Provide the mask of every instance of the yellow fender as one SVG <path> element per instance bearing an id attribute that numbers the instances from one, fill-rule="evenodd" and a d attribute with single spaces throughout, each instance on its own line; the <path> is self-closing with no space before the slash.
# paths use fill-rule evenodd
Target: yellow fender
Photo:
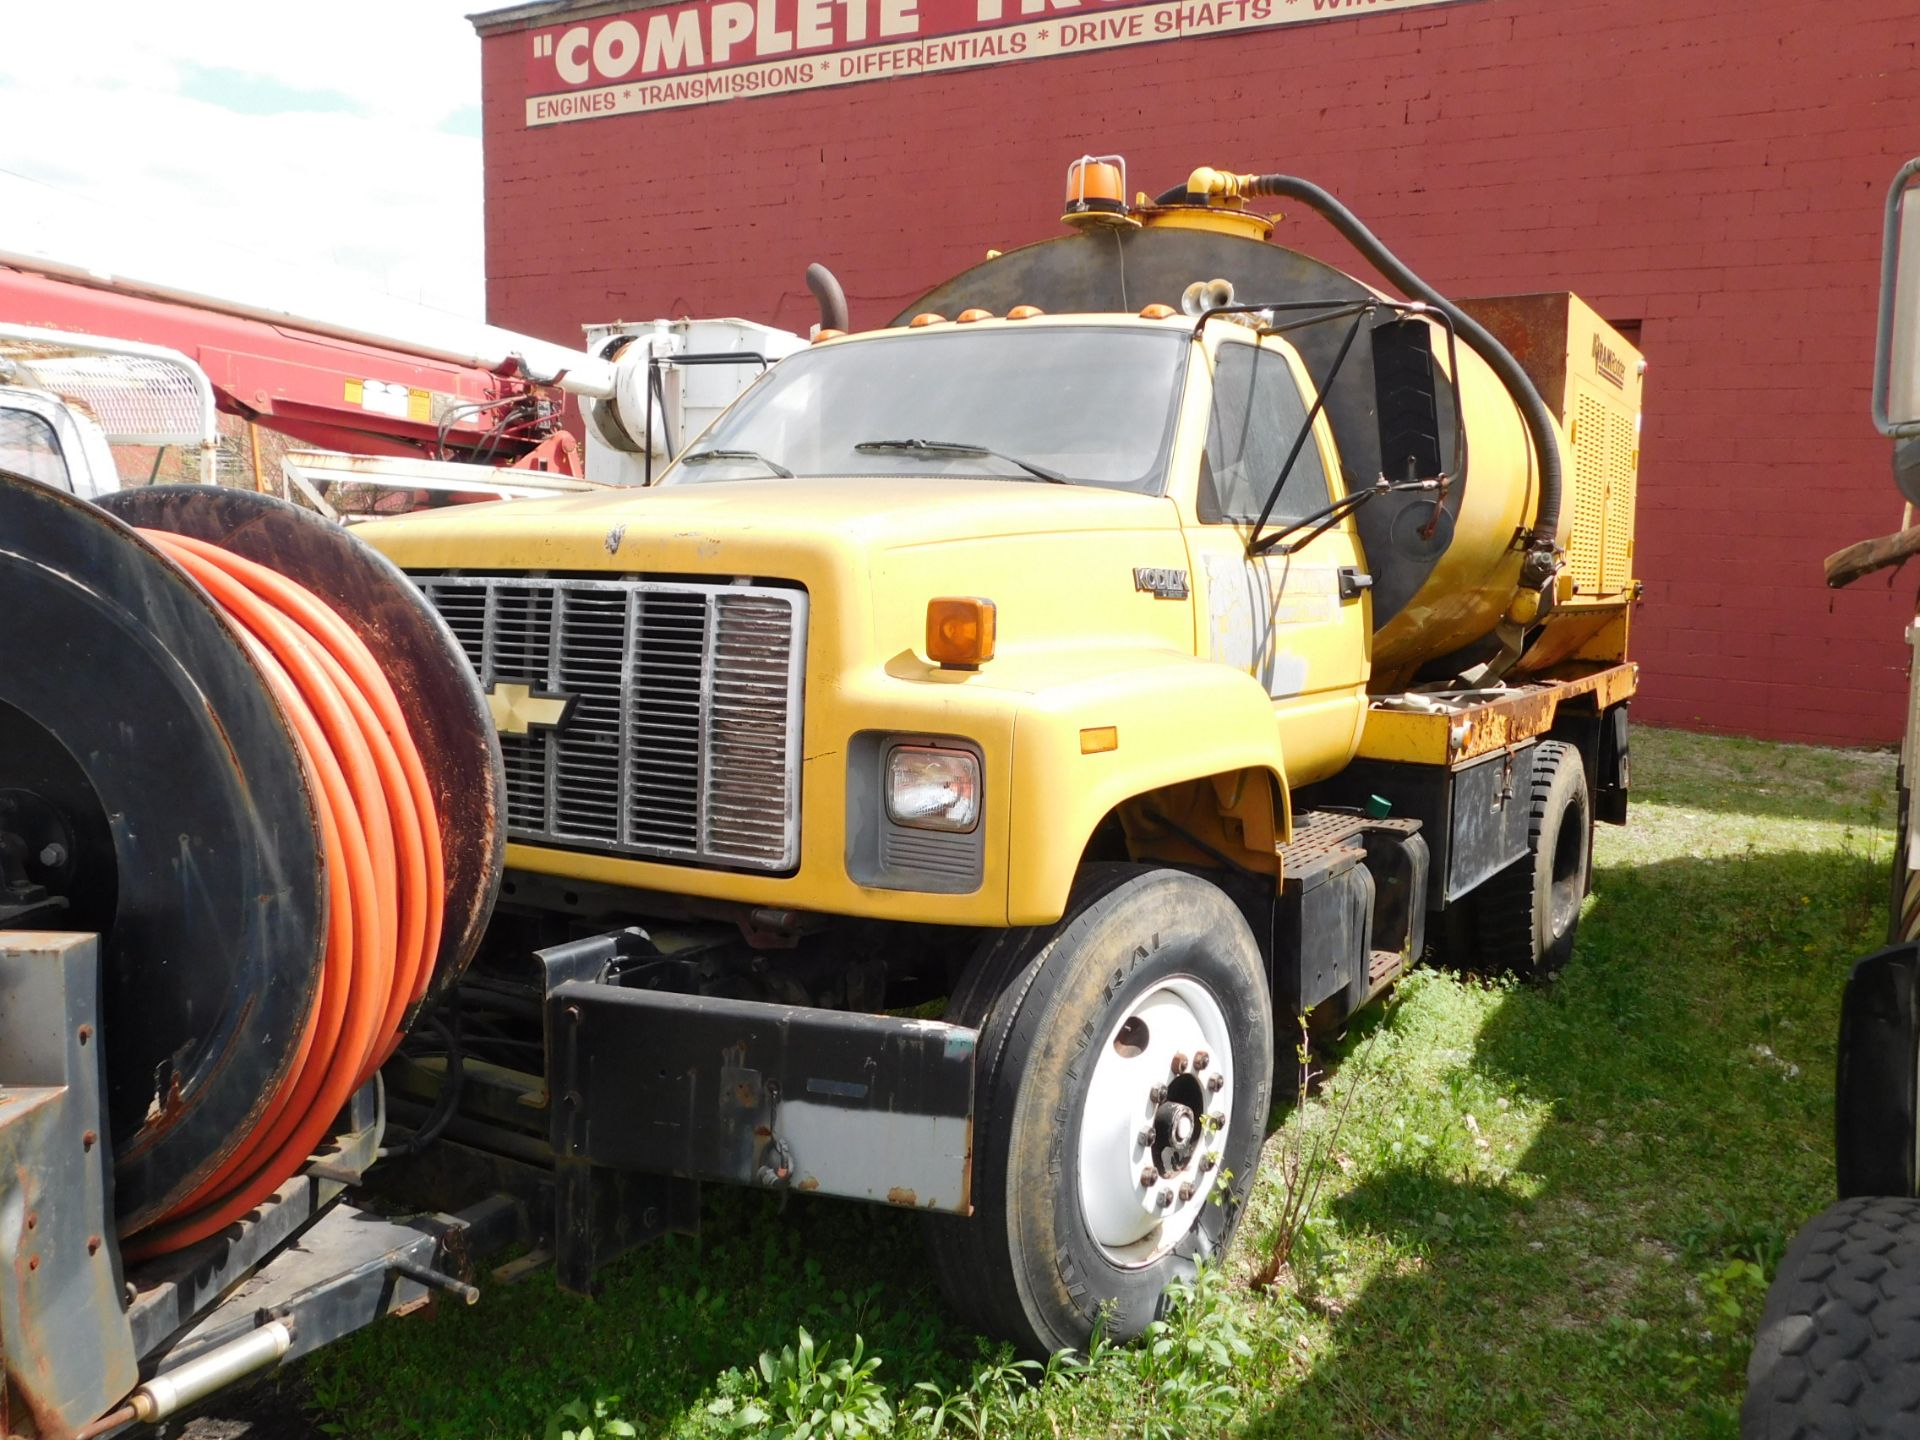
<path id="1" fill-rule="evenodd" d="M 1166 652 L 1140 657 L 1139 664 L 1037 690 L 1022 703 L 1014 722 L 1008 872 L 1008 922 L 1013 925 L 1050 924 L 1062 915 L 1082 852 L 1098 824 L 1125 800 L 1176 784 L 1249 769 L 1269 774 L 1284 801 L 1287 783 L 1272 699 L 1252 676 L 1212 662 Z M 1114 730 L 1113 749 L 1101 749 L 1106 729 Z"/>

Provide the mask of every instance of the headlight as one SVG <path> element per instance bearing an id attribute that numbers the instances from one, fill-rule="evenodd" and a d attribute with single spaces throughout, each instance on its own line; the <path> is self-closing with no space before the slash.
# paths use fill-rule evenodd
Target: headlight
<path id="1" fill-rule="evenodd" d="M 889 818 L 898 825 L 945 831 L 964 832 L 973 830 L 979 818 L 980 770 L 978 758 L 966 752 L 903 744 L 888 753 L 886 803 Z"/>

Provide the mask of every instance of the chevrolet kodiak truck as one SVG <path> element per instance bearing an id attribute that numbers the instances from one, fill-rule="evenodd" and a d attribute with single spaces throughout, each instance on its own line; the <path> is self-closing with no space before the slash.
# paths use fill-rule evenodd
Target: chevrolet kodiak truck
<path id="1" fill-rule="evenodd" d="M 507 872 L 485 945 L 459 991 L 471 1028 L 459 1107 L 445 1135 L 479 1173 L 548 1142 L 575 1199 L 559 1227 L 561 1281 L 578 1285 L 619 1245 L 692 1223 L 698 1180 L 848 1197 L 924 1211 L 934 1264 L 955 1308 L 1034 1355 L 1142 1330 L 1169 1284 L 1226 1247 L 1256 1172 L 1273 1096 L 1302 1023 L 1331 1031 L 1435 947 L 1450 961 L 1542 977 L 1566 963 L 1589 879 L 1591 824 L 1626 819 L 1634 494 L 1643 363 L 1621 335 L 1565 293 L 1450 305 L 1406 269 L 1336 201 L 1305 181 L 1202 170 L 1156 200 L 1127 201 L 1121 161 L 1089 158 L 1071 167 L 1066 236 L 989 258 L 870 333 L 831 332 L 771 369 L 645 490 L 470 508 L 358 529 L 411 577 L 454 633 L 484 688 L 505 759 Z M 1330 218 L 1406 302 L 1278 245 L 1251 199 L 1292 198 Z M 429 1063 L 388 1076 L 396 1112 L 426 1114 L 449 1069 Z"/>

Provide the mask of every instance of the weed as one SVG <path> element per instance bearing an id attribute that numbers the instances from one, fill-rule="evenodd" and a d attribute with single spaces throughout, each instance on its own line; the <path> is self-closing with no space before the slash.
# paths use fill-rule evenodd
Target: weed
<path id="1" fill-rule="evenodd" d="M 1134 1371 L 1149 1391 L 1149 1414 L 1145 1432 L 1151 1440 L 1177 1440 L 1181 1437 L 1215 1435 L 1224 1429 L 1238 1408 L 1237 1371 L 1253 1354 L 1234 1309 L 1228 1303 L 1224 1278 L 1217 1269 L 1202 1266 L 1190 1281 L 1169 1288 L 1161 1317 L 1150 1323 L 1135 1355 Z"/>
<path id="2" fill-rule="evenodd" d="M 912 1389 L 926 1398 L 913 1412 L 912 1419 L 923 1426 L 928 1436 L 939 1436 L 949 1432 L 979 1440 L 1003 1433 L 1043 1388 L 1061 1382 L 1065 1371 L 1057 1370 L 1052 1361 L 1040 1377 L 1040 1387 L 1030 1388 L 1029 1381 L 1043 1368 L 1033 1361 L 1003 1358 L 977 1365 L 967 1383 L 947 1391 L 931 1381 L 918 1381 Z"/>
<path id="3" fill-rule="evenodd" d="M 810 1333 L 802 1326 L 797 1343 L 761 1353 L 757 1367 L 740 1387 L 744 1404 L 725 1396 L 707 1409 L 729 1431 L 746 1431 L 777 1440 L 865 1440 L 891 1433 L 895 1417 L 894 1406 L 875 1377 L 882 1364 L 880 1357 L 866 1355 L 863 1340 L 856 1335 L 850 1357 L 828 1360 L 826 1347 L 817 1349 Z"/>
<path id="4" fill-rule="evenodd" d="M 1765 1276 L 1771 1277 L 1791 1238 L 1792 1226 L 1773 1219 L 1757 1219 L 1742 1215 L 1725 1205 L 1715 1204 L 1697 1220 L 1682 1229 L 1679 1236 L 1681 1259 L 1693 1267 L 1712 1259 L 1723 1258 L 1752 1263 Z"/>
<path id="5" fill-rule="evenodd" d="M 1269 1170 L 1281 1193 L 1281 1210 L 1266 1236 L 1264 1261 L 1249 1281 L 1255 1290 L 1268 1291 L 1292 1262 L 1327 1177 L 1332 1156 L 1361 1084 L 1348 1083 L 1337 1106 L 1328 1110 L 1325 1123 L 1310 1134 L 1309 1114 L 1322 1107 L 1311 1098 L 1314 1085 L 1318 1079 L 1307 1018 L 1298 1016 L 1299 1032 L 1295 1053 L 1298 1070 L 1298 1100 L 1284 1127 Z M 1367 1064 L 1381 1028 L 1374 1026 L 1357 1062 L 1361 1076 L 1367 1073 Z"/>
<path id="6" fill-rule="evenodd" d="M 573 1400 L 560 1407 L 548 1421 L 543 1440 L 628 1440 L 638 1434 L 635 1427 L 614 1412 L 623 1404 L 620 1396 L 600 1396 L 591 1401 Z"/>

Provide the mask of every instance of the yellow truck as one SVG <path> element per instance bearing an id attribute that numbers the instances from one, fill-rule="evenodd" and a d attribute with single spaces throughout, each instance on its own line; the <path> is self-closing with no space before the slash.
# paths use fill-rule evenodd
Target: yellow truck
<path id="1" fill-rule="evenodd" d="M 874 1051 L 865 1078 L 782 1076 L 746 1061 L 727 1142 L 660 1143 L 654 1169 L 923 1208 L 943 1284 L 959 1309 L 1035 1354 L 1084 1343 L 1102 1312 L 1122 1338 L 1147 1324 L 1167 1283 L 1226 1244 L 1257 1165 L 1277 1069 L 1287 1071 L 1299 1021 L 1333 1028 L 1438 943 L 1450 959 L 1540 976 L 1565 963 L 1588 879 L 1591 822 L 1625 818 L 1633 512 L 1643 362 L 1618 331 L 1564 293 L 1450 305 L 1413 276 L 1329 196 L 1302 181 L 1201 170 L 1157 200 L 1127 199 L 1122 161 L 1089 157 L 1071 167 L 1065 236 L 988 258 L 872 332 L 835 332 L 775 366 L 646 489 L 411 518 L 358 531 L 412 577 L 460 639 L 498 721 L 507 777 L 507 881 L 477 971 L 499 986 L 554 940 L 602 948 L 594 973 L 646 966 L 603 937 L 616 921 L 645 931 L 657 986 L 630 1026 L 594 1036 L 584 1147 L 598 1165 L 645 1166 L 649 1140 L 595 1142 L 604 1131 L 705 1125 L 695 1052 L 725 1052 L 718 1002 L 794 1004 L 837 1045 L 834 1010 L 898 1012 L 947 997 L 929 1046 L 972 1061 L 964 1087 L 919 1086 L 929 1047 Z M 1407 302 L 1269 242 L 1268 194 L 1331 217 Z"/>
<path id="2" fill-rule="evenodd" d="M 645 486 L 439 510 L 347 528 L 251 490 L 166 484 L 88 499 L 28 477 L 0 473 L 0 611 L 38 650 L 0 673 L 0 1158 L 0 1431 L 85 1440 L 146 1420 L 434 1294 L 475 1300 L 475 1260 L 510 1243 L 578 1292 L 624 1250 L 696 1226 L 706 1181 L 919 1211 L 944 1292 L 971 1322 L 1035 1355 L 1140 1334 L 1172 1285 L 1229 1245 L 1301 1033 L 1326 1038 L 1423 958 L 1544 978 L 1568 961 L 1589 876 L 1593 823 L 1626 821 L 1640 358 L 1620 334 L 1568 293 L 1449 303 L 1321 188 L 1289 176 L 1200 169 L 1157 197 L 1130 196 L 1120 159 L 1088 156 L 1070 166 L 1064 235 L 986 258 L 871 331 L 848 333 L 831 276 L 815 341 L 780 359 L 608 338 L 567 377 L 600 435 L 652 455 L 657 365 L 764 364 L 764 372 Z M 1378 273 L 1382 289 L 1274 242 L 1268 198 L 1321 215 Z"/>

